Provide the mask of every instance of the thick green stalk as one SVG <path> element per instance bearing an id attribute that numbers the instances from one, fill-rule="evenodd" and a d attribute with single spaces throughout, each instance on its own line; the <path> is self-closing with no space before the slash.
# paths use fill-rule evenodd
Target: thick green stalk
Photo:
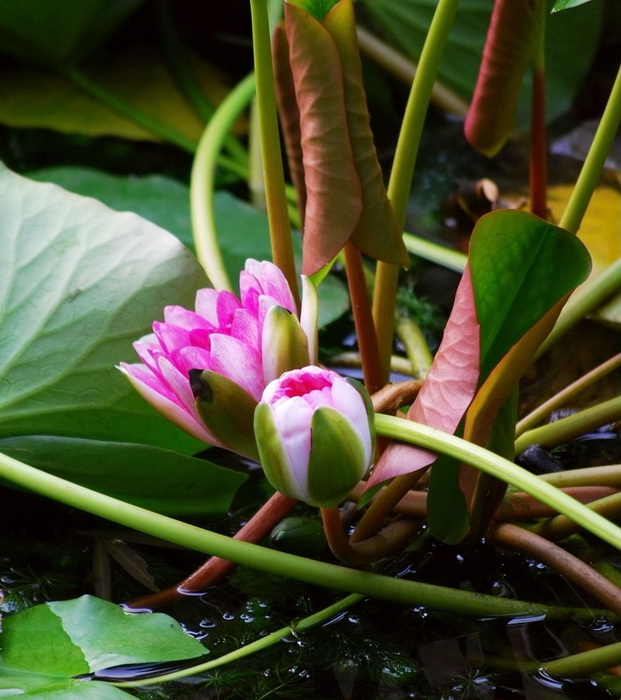
<path id="1" fill-rule="evenodd" d="M 215 180 L 220 151 L 232 125 L 251 100 L 255 90 L 254 74 L 251 74 L 239 83 L 228 95 L 213 115 L 200 140 L 192 168 L 190 188 L 190 198 L 193 232 L 197 258 L 204 268 L 212 284 L 218 289 L 233 290 L 226 271 L 218 243 L 214 209 Z"/>
<path id="2" fill-rule="evenodd" d="M 510 461 L 499 456 L 478 445 L 421 424 L 395 417 L 376 414 L 376 427 L 378 435 L 399 439 L 451 456 L 501 480 L 525 492 L 573 520 L 581 526 L 610 544 L 616 548 L 621 549 L 621 528 L 546 482 Z"/>
<path id="3" fill-rule="evenodd" d="M 255 72 L 257 85 L 257 105 L 265 185 L 266 202 L 270 227 L 270 235 L 273 262 L 281 269 L 287 280 L 299 306 L 299 296 L 287 200 L 286 195 L 278 125 L 276 100 L 271 51 L 270 29 L 267 0 L 250 0 L 252 19 L 252 26 Z"/>
<path id="4" fill-rule="evenodd" d="M 599 125 L 581 171 L 559 225 L 573 233 L 577 233 L 583 217 L 601 175 L 606 158 L 609 152 L 621 121 L 621 66 L 620 68 Z"/>
<path id="5" fill-rule="evenodd" d="M 463 272 L 467 261 L 467 257 L 464 253 L 454 250 L 412 234 L 404 233 L 403 237 L 405 245 L 409 253 L 457 272 Z"/>
<path id="6" fill-rule="evenodd" d="M 542 663 L 542 670 L 553 676 L 561 678 L 576 678 L 587 677 L 595 672 L 618 666 L 621 658 L 621 641 L 606 646 Z"/>
<path id="7" fill-rule="evenodd" d="M 481 616 L 547 615 L 551 619 L 563 619 L 577 615 L 589 620 L 593 611 L 566 609 L 441 587 L 434 585 L 394 578 L 326 563 L 269 549 L 205 530 L 127 503 L 91 490 L 34 468 L 0 453 L 0 478 L 44 496 L 142 532 L 197 551 L 225 558 L 259 570 L 338 590 L 391 600 L 409 605 L 415 604 L 446 611 Z M 407 425 L 409 421 L 392 419 L 401 430 L 384 425 L 385 434 L 404 434 L 410 438 L 418 436 L 419 430 Z M 445 442 L 436 438 L 433 444 Z M 562 513 L 570 509 L 557 508 Z"/>
<path id="8" fill-rule="evenodd" d="M 418 68 L 415 74 L 398 141 L 388 188 L 388 195 L 394 209 L 397 223 L 403 230 L 405 223 L 408 200 L 425 118 L 443 51 L 459 5 L 459 0 L 439 0 L 437 7 L 422 50 Z M 395 306 L 399 266 L 378 261 L 374 296 L 373 316 L 376 327 L 380 353 L 385 379 L 388 377 L 393 338 Z"/>

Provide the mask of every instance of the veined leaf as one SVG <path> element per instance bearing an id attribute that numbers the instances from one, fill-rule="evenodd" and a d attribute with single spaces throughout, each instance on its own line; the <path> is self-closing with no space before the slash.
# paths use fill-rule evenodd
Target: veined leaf
<path id="1" fill-rule="evenodd" d="M 40 434 L 152 444 L 185 452 L 196 452 L 202 445 L 175 427 L 142 400 L 114 366 L 120 361 L 136 361 L 131 342 L 150 331 L 153 320 L 160 318 L 164 305 L 176 303 L 192 308 L 196 289 L 209 285 L 203 271 L 186 249 L 170 234 L 134 214 L 114 212 L 97 201 L 69 193 L 53 185 L 34 183 L 5 169 L 0 170 L 0 203 L 3 213 L 0 223 L 0 354 L 0 437 Z"/>
<path id="2" fill-rule="evenodd" d="M 526 212 L 514 210 L 499 210 L 481 218 L 475 227 L 470 244 L 470 261 L 474 294 L 478 318 L 481 324 L 481 371 L 484 379 L 518 340 L 544 316 L 553 306 L 587 277 L 590 270 L 590 258 L 582 242 L 570 233 Z"/>
<path id="3" fill-rule="evenodd" d="M 132 696 L 109 684 L 74 678 L 119 665 L 153 663 L 198 658 L 206 652 L 198 641 L 184 633 L 180 625 L 170 617 L 161 613 L 134 615 L 127 614 L 117 605 L 89 596 L 84 596 L 74 600 L 39 605 L 4 619 L 0 642 L 2 649 L 2 665 L 0 669 L 0 695 L 4 698 L 25 698 L 43 700 L 126 700 Z"/>
<path id="4" fill-rule="evenodd" d="M 444 332 L 443 338 L 430 371 L 416 399 L 407 413 L 408 419 L 452 433 L 456 430 L 475 393 L 479 377 L 479 325 L 475 310 L 474 299 L 469 268 L 466 267 L 456 294 L 455 302 Z M 368 484 L 372 486 L 395 476 L 409 473 L 428 467 L 438 457 L 435 453 L 405 444 L 398 444 L 390 447 L 385 451 L 375 467 Z"/>

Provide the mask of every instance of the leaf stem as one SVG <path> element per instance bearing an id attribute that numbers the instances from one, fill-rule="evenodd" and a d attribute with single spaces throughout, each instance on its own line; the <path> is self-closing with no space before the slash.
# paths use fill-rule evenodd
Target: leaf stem
<path id="1" fill-rule="evenodd" d="M 388 187 L 388 195 L 394 209 L 397 223 L 403 231 L 405 224 L 408 200 L 425 118 L 438 69 L 445 45 L 459 5 L 459 0 L 439 0 L 422 50 L 418 68 L 415 73 L 397 145 Z M 374 294 L 373 312 L 384 376 L 387 380 L 393 338 L 394 320 L 399 266 L 378 261 Z"/>
<path id="2" fill-rule="evenodd" d="M 568 331 L 580 322 L 587 314 L 595 309 L 611 295 L 621 289 L 621 257 L 595 277 L 590 277 L 577 291 L 573 293 L 568 302 L 563 309 L 554 327 L 546 339 L 541 345 L 536 354 L 536 359 L 542 355 Z"/>
<path id="3" fill-rule="evenodd" d="M 540 444 L 546 446 L 558 445 L 591 430 L 595 429 L 621 419 L 621 397 L 614 397 L 566 417 L 523 433 L 515 440 L 515 450 L 517 455 L 532 444 Z"/>
<path id="4" fill-rule="evenodd" d="M 347 242 L 344 249 L 345 266 L 357 340 L 365 385 L 370 394 L 378 391 L 385 383 L 379 359 L 379 350 L 371 313 L 371 308 L 361 254 L 352 243 Z"/>
<path id="5" fill-rule="evenodd" d="M 520 436 L 524 432 L 543 420 L 547 417 L 554 411 L 560 408 L 590 386 L 616 369 L 621 366 L 621 352 L 588 372 L 536 408 L 518 422 L 516 426 L 516 436 Z"/>
<path id="6" fill-rule="evenodd" d="M 293 244 L 285 188 L 278 122 L 272 59 L 268 6 L 266 0 L 250 0 L 255 71 L 257 84 L 257 106 L 265 184 L 266 203 L 270 225 L 270 235 L 273 262 L 281 269 L 290 286 L 296 302 L 299 308 L 299 293 L 293 251 Z"/>
<path id="7" fill-rule="evenodd" d="M 250 74 L 234 88 L 220 105 L 203 133 L 197 148 L 191 174 L 190 191 L 190 201 L 194 239 L 197 258 L 206 271 L 211 282 L 217 289 L 232 290 L 232 286 L 225 268 L 218 242 L 214 208 L 215 178 L 220 151 L 231 126 L 252 98 L 255 90 L 254 74 Z"/>
<path id="8" fill-rule="evenodd" d="M 129 607 L 136 608 L 152 608 L 170 604 L 184 595 L 201 593 L 205 591 L 227 575 L 235 566 L 235 562 L 219 557 L 210 557 L 204 564 L 177 585 L 129 603 Z M 287 515 L 296 504 L 295 500 L 276 492 L 263 505 L 234 535 L 234 539 L 257 543 L 267 537 L 272 529 Z"/>
<path id="9" fill-rule="evenodd" d="M 439 451 L 471 465 L 525 492 L 570 518 L 581 526 L 610 544 L 617 549 L 621 549 L 621 528 L 546 482 L 510 461 L 499 456 L 482 447 L 457 437 L 415 422 L 395 417 L 378 414 L 376 418 L 376 428 L 379 435 L 403 440 L 428 449 Z"/>
<path id="10" fill-rule="evenodd" d="M 423 605 L 431 608 L 479 616 L 510 615 L 546 615 L 553 619 L 566 619 L 577 615 L 582 619 L 591 619 L 593 612 L 579 609 L 567 609 L 453 589 L 361 571 L 272 550 L 202 529 L 127 503 L 91 490 L 29 466 L 0 453 L 0 476 L 14 484 L 79 509 L 194 550 L 232 560 L 238 563 L 277 575 L 293 578 L 312 584 L 408 604 Z M 404 434 L 411 438 L 420 432 L 407 425 L 400 431 L 391 426 L 383 426 L 389 433 Z M 609 527 L 616 536 L 617 528 L 609 522 Z M 591 513 L 591 517 L 598 526 L 598 517 Z M 409 421 L 394 419 L 398 425 Z M 594 527 L 599 533 L 604 528 Z M 556 492 L 554 488 L 546 484 L 551 491 Z M 565 513 L 569 508 L 560 508 Z"/>
<path id="11" fill-rule="evenodd" d="M 489 530 L 488 535 L 499 544 L 524 552 L 551 567 L 587 592 L 616 614 L 621 616 L 621 590 L 604 576 L 583 561 L 547 539 L 516 525 L 510 523 L 494 524 Z"/>
<path id="12" fill-rule="evenodd" d="M 583 217 L 602 172 L 606 158 L 609 152 L 621 121 L 621 67 L 620 67 L 605 109 L 579 176 L 566 207 L 559 225 L 574 234 L 578 231 Z"/>

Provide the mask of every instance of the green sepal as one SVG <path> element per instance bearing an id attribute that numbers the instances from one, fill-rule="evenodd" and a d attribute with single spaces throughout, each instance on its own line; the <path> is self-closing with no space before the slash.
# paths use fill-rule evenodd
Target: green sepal
<path id="1" fill-rule="evenodd" d="M 280 435 L 275 423 L 273 412 L 269 404 L 262 402 L 257 405 L 254 414 L 254 431 L 258 438 L 256 442 L 258 448 L 259 458 L 266 477 L 272 486 L 281 493 L 292 498 L 299 498 L 299 494 L 295 491 L 294 484 L 290 476 L 290 464 L 282 445 Z"/>
<path id="2" fill-rule="evenodd" d="M 190 383 L 195 399 L 195 405 L 198 413 L 210 433 L 225 447 L 253 460 L 258 460 L 258 453 L 254 435 L 254 412 L 257 401 L 240 386 L 225 376 L 209 370 L 190 370 Z"/>
<path id="3" fill-rule="evenodd" d="M 370 394 L 369 393 L 362 383 L 350 377 L 343 377 L 345 381 L 357 390 L 363 400 L 368 418 L 371 443 L 374 447 L 376 443 L 375 416 L 375 411 Z"/>
<path id="4" fill-rule="evenodd" d="M 262 338 L 262 349 L 264 380 L 266 384 L 279 377 L 285 372 L 309 365 L 309 350 L 307 337 L 296 315 L 281 306 L 275 305 L 270 308 L 266 315 L 263 327 Z"/>
<path id="5" fill-rule="evenodd" d="M 332 507 L 345 499 L 351 490 L 364 475 L 367 467 L 362 440 L 352 426 L 349 420 L 331 406 L 319 407 L 314 413 L 311 424 L 311 447 L 307 480 L 309 498 L 308 502 L 319 507 Z"/>

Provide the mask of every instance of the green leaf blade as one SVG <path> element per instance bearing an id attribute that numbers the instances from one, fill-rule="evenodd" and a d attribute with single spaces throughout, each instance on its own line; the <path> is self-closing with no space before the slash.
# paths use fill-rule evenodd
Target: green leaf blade
<path id="1" fill-rule="evenodd" d="M 515 343 L 560 300 L 586 278 L 590 270 L 590 258 L 582 242 L 568 232 L 525 212 L 504 209 L 485 216 L 477 224 L 471 241 L 470 260 L 477 313 L 481 326 L 481 368 L 483 380 Z"/>

